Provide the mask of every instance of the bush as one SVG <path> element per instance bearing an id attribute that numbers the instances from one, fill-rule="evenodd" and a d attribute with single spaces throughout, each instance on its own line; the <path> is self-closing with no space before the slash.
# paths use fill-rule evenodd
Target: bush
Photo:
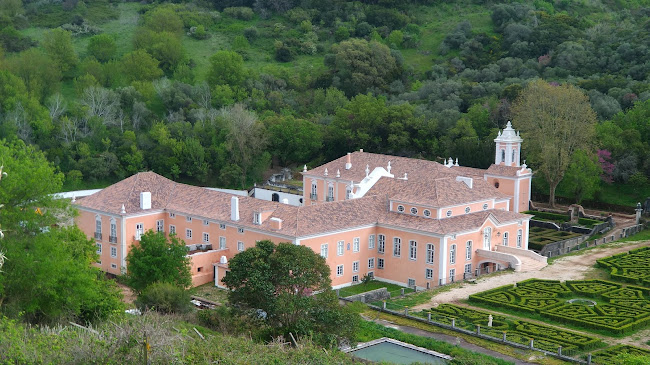
<path id="1" fill-rule="evenodd" d="M 258 29 L 257 28 L 253 26 L 254 27 L 249 27 L 245 29 L 244 29 L 243 33 L 245 38 L 250 42 L 251 42 L 257 39 L 259 35 Z"/>
<path id="2" fill-rule="evenodd" d="M 140 310 L 154 310 L 163 313 L 182 313 L 187 312 L 190 308 L 190 295 L 186 290 L 169 283 L 162 283 L 158 282 L 148 286 L 138 297 L 135 303 Z"/>
<path id="3" fill-rule="evenodd" d="M 254 13 L 252 9 L 248 7 L 227 7 L 229 8 L 225 8 L 223 12 L 228 15 L 234 18 L 247 21 L 253 19 L 254 15 Z"/>

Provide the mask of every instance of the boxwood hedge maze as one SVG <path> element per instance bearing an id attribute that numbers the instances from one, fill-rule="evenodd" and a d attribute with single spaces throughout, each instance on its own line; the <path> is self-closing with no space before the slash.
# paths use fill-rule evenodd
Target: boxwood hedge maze
<path id="1" fill-rule="evenodd" d="M 600 280 L 570 281 L 563 282 L 551 280 L 531 279 L 512 285 L 504 286 L 469 296 L 470 302 L 485 305 L 489 305 L 491 309 L 498 310 L 506 308 L 523 314 L 538 315 L 555 321 L 561 324 L 571 324 L 575 326 L 593 330 L 616 336 L 631 333 L 650 324 L 650 289 L 641 287 L 629 286 L 613 282 Z"/>
<path id="2" fill-rule="evenodd" d="M 598 338 L 552 327 L 526 321 L 506 319 L 505 317 L 497 315 L 493 316 L 491 328 L 488 325 L 490 313 L 457 306 L 449 304 L 442 304 L 437 307 L 421 312 L 421 314 L 431 313 L 432 320 L 442 323 L 451 324 L 451 319 L 454 318 L 455 326 L 470 330 L 475 330 L 477 325 L 480 325 L 480 333 L 501 339 L 505 331 L 507 341 L 529 346 L 530 339 L 534 339 L 534 347 L 551 352 L 558 352 L 558 346 L 562 346 L 562 353 L 568 356 L 605 345 Z"/>
<path id="3" fill-rule="evenodd" d="M 646 356 L 650 356 L 650 351 L 627 345 L 616 345 L 611 347 L 597 351 L 592 354 L 592 362 L 599 364 L 612 364 L 612 358 L 622 353 L 627 353 L 631 355 Z"/>
<path id="4" fill-rule="evenodd" d="M 648 286 L 650 286 L 650 247 L 644 247 L 628 252 L 630 253 L 623 253 L 598 260 L 597 263 L 599 266 L 609 270 L 611 279 Z"/>

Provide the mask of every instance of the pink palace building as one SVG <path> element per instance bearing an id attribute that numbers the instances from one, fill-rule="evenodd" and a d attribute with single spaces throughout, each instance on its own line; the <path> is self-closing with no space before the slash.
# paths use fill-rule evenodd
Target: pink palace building
<path id="1" fill-rule="evenodd" d="M 496 138 L 495 163 L 485 170 L 460 166 L 450 158 L 446 163 L 369 153 L 357 151 L 315 168 L 303 170 L 304 206 L 296 206 L 226 193 L 178 183 L 151 172 L 139 173 L 74 203 L 80 212 L 75 223 L 95 241 L 100 258 L 97 265 L 108 273 L 119 274 L 127 270 L 125 259 L 131 245 L 137 245 L 142 234 L 149 229 L 174 234 L 187 242 L 194 286 L 212 282 L 218 287 L 228 268 L 228 260 L 261 240 L 306 245 L 325 258 L 331 269 L 333 288 L 339 288 L 357 283 L 366 274 L 379 280 L 423 289 L 445 284 L 502 268 L 512 267 L 516 270 L 541 268 L 546 265 L 546 258 L 528 250 L 529 222 L 531 216 L 520 213 L 528 209 L 531 187 L 532 170 L 520 162 L 521 138 L 508 121 L 507 127 Z"/>

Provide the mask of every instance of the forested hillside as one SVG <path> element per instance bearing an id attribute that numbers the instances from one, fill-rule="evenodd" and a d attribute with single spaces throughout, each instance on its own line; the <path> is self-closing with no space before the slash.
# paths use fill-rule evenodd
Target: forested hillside
<path id="1" fill-rule="evenodd" d="M 259 0 L 144 2 L 53 0 L 0 0 L 0 138 L 18 138 L 40 147 L 65 175 L 67 189 L 104 185 L 143 170 L 152 170 L 171 178 L 194 183 L 240 188 L 252 186 L 272 166 L 314 165 L 360 147 L 367 151 L 434 159 L 455 156 L 463 166 L 487 167 L 493 160 L 493 138 L 509 119 L 511 107 L 529 80 L 541 78 L 549 82 L 576 84 L 588 97 L 599 119 L 593 150 L 583 152 L 603 170 L 602 180 L 615 183 L 644 182 L 650 174 L 650 14 L 650 0 L 460 1 L 414 0 L 333 1 Z"/>

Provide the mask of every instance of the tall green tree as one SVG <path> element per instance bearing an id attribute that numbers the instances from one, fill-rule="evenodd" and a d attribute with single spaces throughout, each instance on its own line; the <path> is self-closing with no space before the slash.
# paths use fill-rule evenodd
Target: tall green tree
<path id="1" fill-rule="evenodd" d="M 338 305 L 338 299 L 331 289 L 330 269 L 324 259 L 308 247 L 289 243 L 281 243 L 277 245 L 269 241 L 258 241 L 256 246 L 234 256 L 229 263 L 229 270 L 223 280 L 229 289 L 229 301 L 243 309 L 250 309 L 253 316 L 260 316 L 256 309 L 266 312 L 266 320 L 276 333 L 303 335 L 313 334 L 322 345 L 336 345 L 338 340 L 352 337 L 358 325 L 359 316 Z M 312 296 L 316 292 L 320 292 L 319 296 Z"/>
<path id="2" fill-rule="evenodd" d="M 128 81 L 151 81 L 159 78 L 164 75 L 162 71 L 159 67 L 160 62 L 143 50 L 136 50 L 125 55 L 121 60 L 122 70 Z"/>
<path id="3" fill-rule="evenodd" d="M 227 85 L 231 87 L 236 87 L 241 86 L 246 77 L 246 69 L 245 69 L 242 56 L 236 52 L 221 50 L 210 57 L 210 66 L 207 77 L 207 81 L 211 87 L 218 85 Z"/>
<path id="4" fill-rule="evenodd" d="M 43 46 L 48 54 L 55 62 L 64 75 L 69 75 L 72 70 L 76 67 L 79 61 L 78 57 L 72 45 L 72 38 L 70 32 L 64 30 L 60 28 L 56 28 L 45 32 L 43 42 Z"/>
<path id="5" fill-rule="evenodd" d="M 591 199 L 600 187 L 600 178 L 602 170 L 598 162 L 597 156 L 589 154 L 581 150 L 577 150 L 572 157 L 566 173 L 559 188 L 568 190 L 573 196 L 576 202 L 580 204 L 583 199 Z"/>
<path id="6" fill-rule="evenodd" d="M 322 147 L 322 132 L 320 126 L 307 120 L 301 119 L 297 119 L 291 116 L 275 116 L 264 120 L 269 133 L 270 147 L 274 156 L 277 156 L 281 165 L 286 166 L 292 163 L 306 163 L 315 158 Z"/>
<path id="7" fill-rule="evenodd" d="M 570 84 L 552 85 L 545 81 L 539 79 L 529 83 L 520 95 L 512 109 L 512 115 L 515 126 L 521 130 L 524 141 L 523 150 L 530 162 L 542 175 L 549 185 L 549 203 L 555 206 L 555 190 L 562 179 L 571 161 L 573 154 L 578 150 L 590 151 L 593 145 L 593 139 L 597 120 L 595 112 L 591 108 L 588 97 L 578 88 Z"/>
<path id="8" fill-rule="evenodd" d="M 76 227 L 62 228 L 56 227 L 57 222 L 72 220 L 72 212 L 66 200 L 53 198 L 52 194 L 60 191 L 63 178 L 46 159 L 42 152 L 19 141 L 10 142 L 0 141 L 0 157 L 7 175 L 0 180 L 0 201 L 5 205 L 0 211 L 0 220 L 5 237 L 0 242 L 0 250 L 7 256 L 0 277 L 0 310 L 11 316 L 19 316 L 32 323 L 53 323 L 66 319 L 88 322 L 105 318 L 114 311 L 122 308 L 121 296 L 114 283 L 107 281 L 99 270 L 91 264 L 97 260 L 95 243 Z"/>
<path id="9" fill-rule="evenodd" d="M 127 275 L 127 282 L 136 292 L 141 292 L 150 285 L 157 282 L 170 283 L 182 288 L 187 288 L 191 286 L 191 278 L 189 258 L 187 256 L 187 249 L 184 241 L 172 234 L 167 238 L 163 232 L 154 232 L 150 230 L 142 235 L 139 245 L 133 245 L 130 250 L 126 258 L 128 270 Z"/>
<path id="10" fill-rule="evenodd" d="M 94 57 L 101 62 L 106 62 L 110 60 L 115 57 L 117 50 L 115 39 L 111 35 L 105 34 L 100 34 L 94 36 L 90 38 L 88 43 L 87 50 L 88 54 Z"/>

